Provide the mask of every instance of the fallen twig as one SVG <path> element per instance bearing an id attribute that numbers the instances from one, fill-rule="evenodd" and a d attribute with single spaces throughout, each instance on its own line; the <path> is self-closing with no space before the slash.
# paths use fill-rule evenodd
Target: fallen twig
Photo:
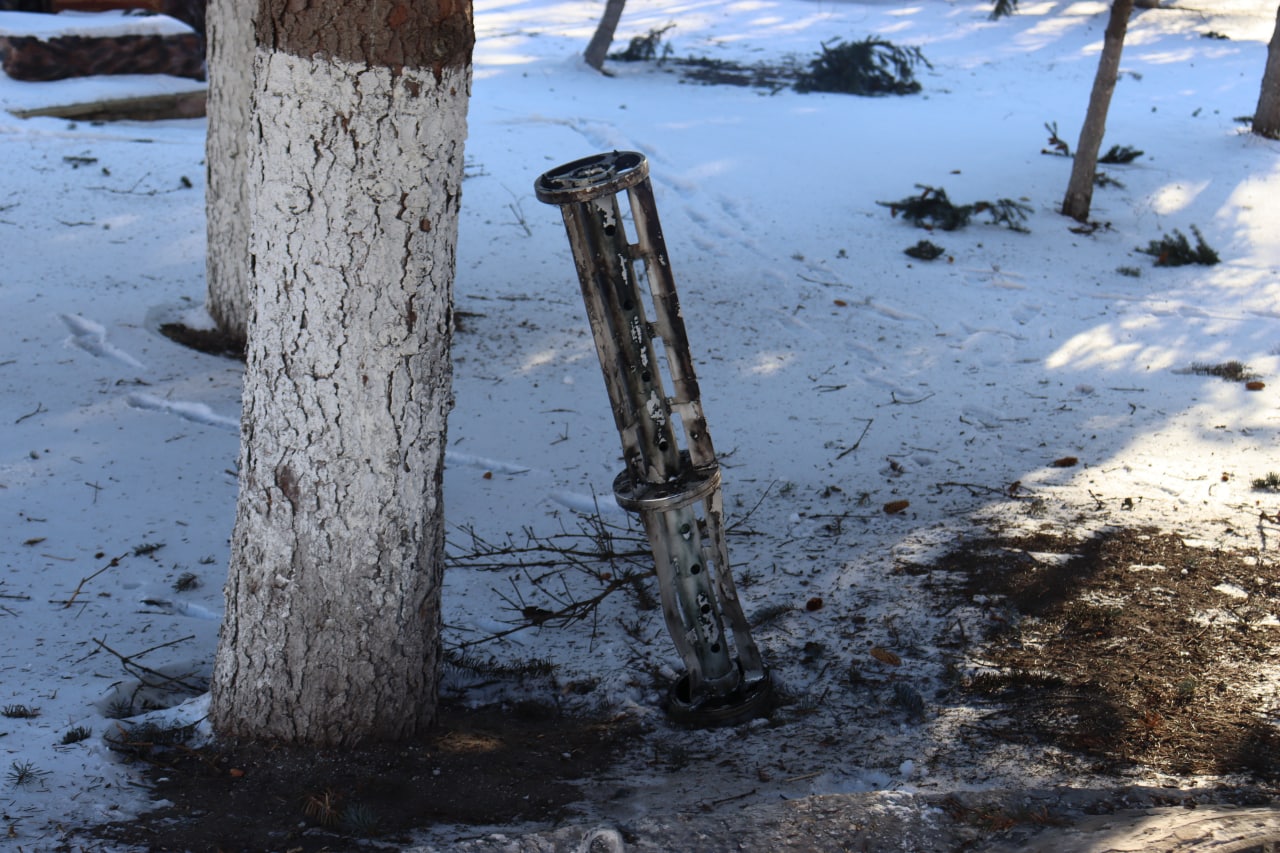
<path id="1" fill-rule="evenodd" d="M 996 488 L 978 484 L 949 481 L 935 484 L 935 488 L 940 492 L 945 488 L 962 488 L 967 490 L 970 494 L 975 496 L 981 494 L 995 494 L 1008 495 L 1008 488 Z"/>
<path id="2" fill-rule="evenodd" d="M 38 402 L 36 409 L 21 416 L 14 421 L 15 425 L 20 423 L 27 419 L 48 411 L 43 405 L 42 402 Z"/>
<path id="3" fill-rule="evenodd" d="M 120 562 L 126 555 L 122 555 L 113 558 L 102 568 L 88 576 L 82 578 L 70 597 L 64 601 L 60 601 L 54 600 L 49 603 L 62 604 L 64 609 L 70 608 L 82 590 L 85 584 L 94 579 L 108 569 L 118 567 Z"/>
<path id="4" fill-rule="evenodd" d="M 744 514 L 742 518 L 726 526 L 726 532 L 734 532 L 741 526 L 747 522 L 750 518 L 763 503 L 769 493 L 777 481 L 775 480 L 770 482 L 754 505 Z"/>
<path id="5" fill-rule="evenodd" d="M 725 804 L 750 797 L 758 793 L 759 788 L 752 788 L 751 790 L 735 795 L 731 795 L 710 801 L 702 806 L 703 810 L 707 811 Z"/>
<path id="6" fill-rule="evenodd" d="M 834 282 L 817 279 L 800 274 L 796 274 L 799 278 L 805 281 L 818 284 L 829 287 L 847 287 L 848 285 L 841 282 Z"/>
<path id="7" fill-rule="evenodd" d="M 843 458 L 850 453 L 858 449 L 862 440 L 864 439 L 875 419 L 869 418 L 865 419 L 861 418 L 853 418 L 867 421 L 863 431 L 853 445 L 847 448 L 837 455 L 836 459 L 838 460 Z"/>
<path id="8" fill-rule="evenodd" d="M 192 693 L 202 693 L 207 688 L 203 685 L 191 684 L 181 680 L 188 676 L 169 676 L 137 663 L 134 659 L 157 650 L 195 639 L 195 635 L 190 635 L 179 639 L 157 645 L 129 656 L 124 655 L 108 646 L 101 640 L 93 637 L 93 642 L 101 649 L 111 654 L 121 661 L 125 671 L 152 687 L 158 687 L 168 685 L 176 685 Z M 144 674 L 153 676 L 161 680 L 159 684 L 153 684 L 145 681 Z"/>
<path id="9" fill-rule="evenodd" d="M 532 607 L 523 607 L 521 611 L 524 618 L 520 623 L 508 629 L 481 638 L 460 643 L 454 648 L 459 650 L 500 639 L 532 627 L 550 624 L 553 627 L 561 627 L 583 619 L 595 612 L 606 597 L 621 588 L 632 585 L 638 576 L 630 574 L 612 579 L 605 588 L 594 596 L 581 600 L 570 601 L 559 610 L 553 611 Z"/>
<path id="10" fill-rule="evenodd" d="M 649 551 L 637 544 L 637 548 L 619 551 L 614 549 L 613 543 L 615 536 L 601 520 L 595 530 L 576 533 L 563 532 L 542 540 L 526 529 L 529 544 L 519 545 L 508 539 L 504 544 L 496 544 L 485 539 L 471 527 L 457 527 L 471 539 L 472 552 L 447 557 L 453 567 L 492 571 L 519 568 L 555 568 L 563 566 L 565 559 L 612 561 L 619 559 L 635 560 L 649 556 Z M 570 544 L 560 544 L 557 540 L 588 541 L 592 547 Z M 527 559 L 540 554 L 549 555 L 541 559 Z"/>

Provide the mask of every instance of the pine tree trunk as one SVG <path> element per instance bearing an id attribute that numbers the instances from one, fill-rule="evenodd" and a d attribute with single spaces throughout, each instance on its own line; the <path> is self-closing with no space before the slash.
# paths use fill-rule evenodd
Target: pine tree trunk
<path id="1" fill-rule="evenodd" d="M 1280 9 L 1278 9 L 1276 26 L 1269 44 L 1266 64 L 1263 76 L 1260 94 L 1252 125 L 1252 132 L 1273 139 L 1280 139 Z"/>
<path id="2" fill-rule="evenodd" d="M 1081 222 L 1088 222 L 1099 152 L 1105 132 L 1106 121 L 1112 96 L 1117 80 L 1127 26 L 1135 0 L 1114 0 L 1105 34 L 1104 43 L 1091 93 L 1088 107 L 1073 160 L 1073 166 L 1062 208 L 1062 213 Z"/>
<path id="3" fill-rule="evenodd" d="M 222 736 L 338 746 L 411 737 L 433 721 L 437 697 L 443 542 L 441 487 L 447 413 L 451 404 L 450 315 L 472 42 L 471 7 L 467 0 L 341 0 L 262 0 L 259 10 L 249 168 L 253 309 L 245 384 L 238 506 L 227 592 L 227 613 L 215 666 L 210 720 Z"/>
<path id="4" fill-rule="evenodd" d="M 253 15 L 256 10 L 256 0 L 210 0 L 207 9 L 208 129 L 206 145 L 207 180 L 206 185 L 207 251 L 206 263 L 207 309 L 221 330 L 235 344 L 242 347 L 246 341 L 250 303 L 248 284 L 248 136 L 254 50 Z"/>
<path id="5" fill-rule="evenodd" d="M 625 0 L 607 0 L 605 9 L 594 35 L 584 53 L 584 58 L 588 65 L 597 70 L 602 70 L 604 62 L 613 39 L 625 5 Z"/>

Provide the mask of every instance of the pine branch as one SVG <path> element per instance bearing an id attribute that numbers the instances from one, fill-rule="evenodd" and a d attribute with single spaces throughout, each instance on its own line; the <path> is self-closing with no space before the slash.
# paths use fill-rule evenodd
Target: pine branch
<path id="1" fill-rule="evenodd" d="M 923 86 L 913 77 L 917 65 L 932 66 L 918 47 L 901 47 L 881 38 L 872 36 L 861 41 L 826 43 L 822 44 L 822 54 L 810 63 L 809 70 L 801 74 L 795 85 L 798 92 L 833 92 L 868 96 L 893 94 L 902 95 L 918 93 Z"/>
<path id="2" fill-rule="evenodd" d="M 990 19 L 997 20 L 1003 17 L 1010 16 L 1016 12 L 1018 0 L 994 0 L 994 4 Z"/>
<path id="3" fill-rule="evenodd" d="M 1136 251 L 1156 257 L 1155 266 L 1180 266 L 1193 264 L 1206 265 L 1216 265 L 1220 260 L 1218 253 L 1208 245 L 1199 229 L 1193 225 L 1191 229 L 1197 240 L 1196 247 L 1192 248 L 1186 235 L 1175 229 L 1171 235 L 1166 235 L 1159 241 L 1151 241 L 1146 248 L 1140 248 Z"/>
<path id="4" fill-rule="evenodd" d="M 879 205 L 889 207 L 893 216 L 901 215 L 907 221 L 919 227 L 931 230 L 936 228 L 946 231 L 953 231 L 968 225 L 974 213 L 987 213 L 990 217 L 990 224 L 999 224 L 1017 232 L 1026 233 L 1027 229 L 1021 224 L 1032 210 L 1029 206 L 1007 198 L 994 201 L 980 201 L 967 205 L 956 205 L 950 201 L 944 189 L 917 184 L 922 191 L 919 195 L 892 202 L 878 201 Z"/>

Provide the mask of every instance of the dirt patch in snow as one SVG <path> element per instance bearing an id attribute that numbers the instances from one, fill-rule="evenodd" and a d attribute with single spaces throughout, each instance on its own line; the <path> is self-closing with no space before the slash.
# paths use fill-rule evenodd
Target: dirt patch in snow
<path id="1" fill-rule="evenodd" d="M 976 738 L 1051 745 L 1086 759 L 1092 772 L 1109 775 L 1144 768 L 1178 776 L 1240 774 L 1272 784 L 1280 780 L 1280 642 L 1280 569 L 1251 555 L 1193 546 L 1174 533 L 1119 528 L 1082 541 L 1056 535 L 974 541 L 925 568 L 938 588 L 958 592 L 983 608 L 986 635 L 969 653 L 969 671 L 959 675 L 954 692 L 989 709 L 972 735 Z"/>
<path id="2" fill-rule="evenodd" d="M 100 836 L 148 850 L 289 850 L 297 853 L 341 849 L 375 839 L 398 848 L 411 843 L 409 832 L 439 824 L 501 825 L 551 821 L 573 815 L 572 804 L 583 798 L 579 786 L 598 768 L 609 765 L 638 733 L 632 722 L 570 719 L 543 705 L 531 704 L 486 709 L 444 708 L 436 732 L 420 742 L 347 751 L 306 750 L 250 745 L 213 746 L 196 749 L 134 746 L 138 759 L 149 763 L 147 774 L 162 807 L 129 822 L 109 824 L 96 830 Z"/>
<path id="3" fill-rule="evenodd" d="M 245 361 L 246 355 L 244 343 L 219 330 L 195 328 L 181 323 L 164 323 L 158 328 L 161 334 L 179 344 L 203 353 Z"/>
<path id="4" fill-rule="evenodd" d="M 965 662 L 928 702 L 978 710 L 971 724 L 958 729 L 967 749 L 977 751 L 1018 744 L 1061 760 L 1093 778 L 1115 778 L 1118 791 L 1140 774 L 1227 779 L 1254 804 L 1271 802 L 1280 778 L 1280 695 L 1280 569 L 1250 555 L 1203 546 L 1172 533 L 1143 529 L 1111 529 L 1083 540 L 1054 532 L 975 538 L 927 563 L 899 565 L 899 571 L 918 576 L 941 608 L 966 612 L 967 633 L 952 631 L 938 641 Z M 619 766 L 642 764 L 664 732 L 628 718 L 593 720 L 569 717 L 533 702 L 478 710 L 446 707 L 438 733 L 418 744 L 353 752 L 307 752 L 246 746 L 142 750 L 157 797 L 171 803 L 132 822 L 105 827 L 107 837 L 152 848 L 332 850 L 360 838 L 404 845 L 413 831 L 446 826 L 539 826 L 606 813 Z M 986 841 L 1053 822 L 1043 809 L 986 811 L 943 800 L 951 827 L 978 826 Z M 697 774 L 716 774 L 711 762 L 699 764 Z M 768 774 L 757 776 L 760 790 L 769 786 Z"/>

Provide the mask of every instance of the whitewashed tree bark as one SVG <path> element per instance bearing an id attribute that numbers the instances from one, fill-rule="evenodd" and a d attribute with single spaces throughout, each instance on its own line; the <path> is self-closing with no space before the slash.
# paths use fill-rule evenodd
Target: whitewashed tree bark
<path id="1" fill-rule="evenodd" d="M 1106 119 L 1117 80 L 1128 22 L 1134 7 L 1134 0 L 1114 0 L 1112 6 L 1086 115 L 1074 156 L 1072 170 L 1062 206 L 1062 213 L 1081 222 L 1087 222 L 1090 212 L 1099 152 L 1105 132 Z"/>
<path id="2" fill-rule="evenodd" d="M 254 49 L 253 17 L 256 12 L 256 0 L 208 0 L 206 47 L 208 72 L 206 164 L 207 274 L 207 309 L 219 327 L 235 344 L 242 346 L 246 340 L 250 307 L 248 280 L 248 135 Z"/>
<path id="3" fill-rule="evenodd" d="M 245 383 L 240 482 L 224 624 L 213 678 L 211 721 L 222 736 L 338 746 L 410 737 L 433 721 L 437 697 L 443 541 L 441 485 L 447 414 L 451 404 L 451 303 L 472 38 L 469 0 L 262 0 L 259 10 L 249 170 L 253 308 Z"/>
<path id="4" fill-rule="evenodd" d="M 1252 132 L 1273 139 L 1280 139 L 1280 8 L 1278 8 L 1276 26 L 1270 41 L 1259 98 L 1252 124 Z"/>

